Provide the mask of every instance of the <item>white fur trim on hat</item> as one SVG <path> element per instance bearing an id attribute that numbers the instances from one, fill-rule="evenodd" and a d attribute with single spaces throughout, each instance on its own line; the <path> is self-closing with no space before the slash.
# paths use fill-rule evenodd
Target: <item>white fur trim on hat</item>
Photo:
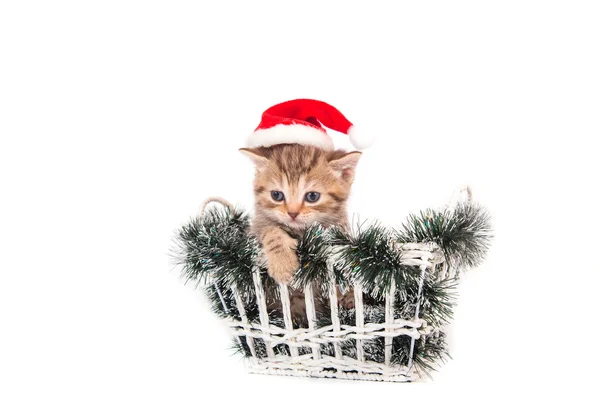
<path id="1" fill-rule="evenodd" d="M 292 144 L 311 145 L 331 152 L 334 148 L 333 140 L 327 134 L 319 129 L 300 124 L 284 125 L 280 124 L 266 129 L 260 129 L 252 133 L 247 140 L 247 147 L 259 147 L 263 146 L 267 147 L 279 144 Z"/>

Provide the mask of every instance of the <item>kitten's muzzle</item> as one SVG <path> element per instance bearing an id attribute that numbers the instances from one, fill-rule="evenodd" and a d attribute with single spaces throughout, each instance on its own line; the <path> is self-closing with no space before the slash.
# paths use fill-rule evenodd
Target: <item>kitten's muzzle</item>
<path id="1" fill-rule="evenodd" d="M 295 218 L 300 214 L 297 212 L 288 212 L 288 214 L 292 219 L 293 220 L 297 219 Z"/>

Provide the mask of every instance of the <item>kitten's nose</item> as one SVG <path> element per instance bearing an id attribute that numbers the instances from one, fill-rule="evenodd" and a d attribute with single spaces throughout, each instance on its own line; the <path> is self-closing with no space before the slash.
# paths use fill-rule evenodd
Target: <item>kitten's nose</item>
<path id="1" fill-rule="evenodd" d="M 295 219 L 298 215 L 300 213 L 296 212 L 288 212 L 288 213 L 292 219 L 292 220 L 296 220 Z"/>

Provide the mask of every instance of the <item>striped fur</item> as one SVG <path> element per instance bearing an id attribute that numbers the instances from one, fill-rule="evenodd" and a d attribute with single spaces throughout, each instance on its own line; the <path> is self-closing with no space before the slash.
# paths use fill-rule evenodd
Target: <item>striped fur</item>
<path id="1" fill-rule="evenodd" d="M 279 282 L 288 282 L 298 268 L 298 261 L 295 254 L 296 239 L 301 235 L 306 227 L 314 223 L 319 223 L 324 226 L 339 225 L 347 228 L 348 224 L 346 206 L 354 176 L 355 167 L 361 155 L 361 152 L 325 151 L 316 147 L 294 144 L 285 144 L 274 146 L 240 150 L 254 161 L 256 168 L 256 175 L 254 183 L 255 201 L 255 216 L 253 220 L 252 230 L 262 243 L 267 260 L 269 274 Z M 320 199 L 314 203 L 306 202 L 305 195 L 309 192 L 320 192 Z M 271 195 L 272 191 L 283 192 L 285 201 L 274 201 Z M 299 213 L 293 219 L 289 214 Z"/>

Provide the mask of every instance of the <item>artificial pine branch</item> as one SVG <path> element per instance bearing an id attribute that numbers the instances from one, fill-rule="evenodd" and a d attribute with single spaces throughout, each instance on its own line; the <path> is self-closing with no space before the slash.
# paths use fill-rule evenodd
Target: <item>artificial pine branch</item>
<path id="1" fill-rule="evenodd" d="M 475 267 L 484 259 L 492 238 L 492 233 L 489 213 L 482 206 L 471 203 L 459 203 L 455 208 L 439 211 L 431 209 L 422 212 L 418 215 L 410 215 L 402 227 L 402 231 L 396 233 L 398 241 L 406 243 L 415 242 L 436 242 L 443 251 L 448 263 L 460 268 Z"/>
<path id="2" fill-rule="evenodd" d="M 441 211 L 427 210 L 417 215 L 411 215 L 400 231 L 393 231 L 376 223 L 368 227 L 358 226 L 353 234 L 337 227 L 325 229 L 318 225 L 309 227 L 298 243 L 299 268 L 292 285 L 300 289 L 310 283 L 320 297 L 328 294 L 328 262 L 333 263 L 336 283 L 344 291 L 352 281 L 362 284 L 365 300 L 364 309 L 365 323 L 381 323 L 385 321 L 385 294 L 393 281 L 396 286 L 394 318 L 411 320 L 415 315 L 421 269 L 403 264 L 397 242 L 436 242 L 443 251 L 448 262 L 461 267 L 473 267 L 483 260 L 491 239 L 490 217 L 481 206 L 460 203 L 455 209 Z M 257 240 L 248 234 L 249 217 L 240 210 L 210 209 L 202 217 L 193 218 L 177 232 L 173 257 L 176 264 L 180 266 L 184 280 L 199 285 L 203 283 L 214 312 L 220 317 L 240 318 L 236 305 L 233 288 L 241 295 L 247 317 L 251 323 L 260 323 L 252 275 L 253 267 L 261 268 L 261 279 L 268 301 L 277 303 L 278 287 L 260 264 L 261 251 Z M 419 317 L 425 319 L 429 325 L 438 328 L 451 321 L 455 297 L 456 279 L 437 280 L 437 276 L 426 275 L 423 283 Z M 415 366 L 426 372 L 447 356 L 443 331 L 418 340 L 415 344 L 414 356 Z M 402 335 L 394 338 L 392 360 L 394 364 L 407 365 L 410 349 L 410 337 Z M 367 360 L 383 362 L 384 342 L 382 337 L 364 342 Z M 355 325 L 355 309 L 339 309 L 339 317 L 342 325 Z M 356 357 L 355 340 L 341 342 L 343 356 Z M 324 311 L 317 322 L 318 327 L 331 324 L 327 300 Z M 249 357 L 251 353 L 243 336 L 240 341 L 235 340 L 235 348 Z M 280 313 L 272 310 L 269 320 L 275 326 L 284 327 Z M 258 357 L 266 356 L 265 343 L 258 338 L 255 342 Z M 286 354 L 290 351 L 286 345 L 274 347 L 275 354 Z M 333 355 L 333 345 L 321 345 L 322 354 Z M 312 349 L 301 347 L 298 353 L 307 355 Z"/>
<path id="3" fill-rule="evenodd" d="M 175 238 L 175 248 L 172 254 L 176 265 L 181 266 L 183 279 L 187 282 L 191 281 L 201 284 L 208 282 L 209 277 L 225 287 L 237 287 L 240 292 L 244 293 L 252 288 L 252 270 L 257 260 L 258 246 L 257 241 L 246 233 L 249 225 L 249 217 L 240 210 L 233 211 L 214 208 L 205 212 L 203 217 L 197 217 L 193 218 L 179 230 Z"/>

